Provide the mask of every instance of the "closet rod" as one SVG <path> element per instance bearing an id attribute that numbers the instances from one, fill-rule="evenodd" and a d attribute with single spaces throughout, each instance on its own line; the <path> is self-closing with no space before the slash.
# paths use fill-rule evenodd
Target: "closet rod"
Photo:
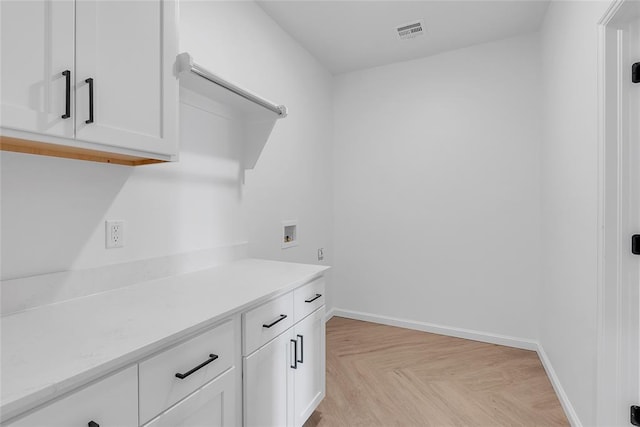
<path id="1" fill-rule="evenodd" d="M 194 63 L 189 53 L 183 52 L 178 57 L 178 61 L 184 69 L 186 65 L 190 71 L 209 81 L 222 87 L 242 97 L 267 109 L 275 113 L 282 118 L 287 116 L 287 108 L 283 105 L 277 105 L 269 101 L 239 87 L 232 83 L 225 80 L 221 77 L 217 76 L 198 64 Z"/>

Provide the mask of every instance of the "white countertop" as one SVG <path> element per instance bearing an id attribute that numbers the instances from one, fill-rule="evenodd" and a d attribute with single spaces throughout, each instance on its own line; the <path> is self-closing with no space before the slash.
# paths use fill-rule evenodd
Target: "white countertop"
<path id="1" fill-rule="evenodd" d="M 0 413 L 3 421 L 72 389 L 135 361 L 175 341 L 181 337 L 278 294 L 284 293 L 320 275 L 329 267 L 252 259 L 247 259 L 211 269 L 146 282 L 111 291 L 33 309 L 4 317 L 1 321 L 1 389 Z"/>

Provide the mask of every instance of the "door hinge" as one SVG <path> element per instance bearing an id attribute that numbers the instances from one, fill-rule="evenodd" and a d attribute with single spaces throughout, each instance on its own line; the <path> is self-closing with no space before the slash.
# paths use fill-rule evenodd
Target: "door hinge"
<path id="1" fill-rule="evenodd" d="M 632 405 L 630 408 L 630 423 L 635 426 L 640 426 L 640 406 Z"/>
<path id="2" fill-rule="evenodd" d="M 635 83 L 640 83 L 640 62 L 637 62 L 632 65 L 632 82 Z"/>
<path id="3" fill-rule="evenodd" d="M 640 255 L 640 234 L 636 234 L 632 236 L 631 246 L 632 254 L 639 255 Z"/>

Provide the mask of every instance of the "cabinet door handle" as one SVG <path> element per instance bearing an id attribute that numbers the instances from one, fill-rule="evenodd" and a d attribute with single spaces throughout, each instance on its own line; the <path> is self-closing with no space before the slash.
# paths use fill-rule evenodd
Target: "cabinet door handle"
<path id="1" fill-rule="evenodd" d="M 71 117 L 70 113 L 71 91 L 71 74 L 70 70 L 66 70 L 61 73 L 65 78 L 66 82 L 65 103 L 65 113 L 61 117 L 62 119 L 66 119 Z"/>
<path id="2" fill-rule="evenodd" d="M 89 84 L 89 119 L 85 121 L 86 125 L 94 122 L 94 79 L 92 78 L 88 78 L 84 81 Z"/>
<path id="3" fill-rule="evenodd" d="M 93 421 L 89 421 L 88 426 L 89 427 L 100 427 L 99 424 L 92 420 Z"/>
<path id="4" fill-rule="evenodd" d="M 295 359 L 300 363 L 304 363 L 303 360 L 304 347 L 303 336 L 301 335 L 297 335 L 297 336 L 300 340 L 300 359 Z M 297 358 L 297 353 L 296 356 Z"/>
<path id="5" fill-rule="evenodd" d="M 281 314 L 279 318 L 271 323 L 269 324 L 263 324 L 263 327 L 266 328 L 270 328 L 286 318 L 287 318 L 287 315 L 283 314 Z"/>
<path id="6" fill-rule="evenodd" d="M 322 297 L 322 294 L 320 294 L 316 293 L 315 296 L 309 299 L 305 300 L 305 303 L 310 303 L 316 300 L 321 297 Z"/>
<path id="7" fill-rule="evenodd" d="M 294 345 L 294 354 L 292 360 L 293 360 L 293 364 L 289 366 L 294 369 L 297 369 L 297 362 L 298 364 L 297 355 L 297 340 L 291 339 L 290 342 L 291 343 Z"/>
<path id="8" fill-rule="evenodd" d="M 209 354 L 209 359 L 194 368 L 183 374 L 181 373 L 176 373 L 175 376 L 176 377 L 180 379 L 184 379 L 205 366 L 214 361 L 218 358 L 218 355 L 213 354 Z"/>

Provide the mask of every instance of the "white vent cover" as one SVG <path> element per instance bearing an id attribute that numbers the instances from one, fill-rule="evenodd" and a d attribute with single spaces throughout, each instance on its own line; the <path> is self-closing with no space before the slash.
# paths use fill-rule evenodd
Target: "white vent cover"
<path id="1" fill-rule="evenodd" d="M 405 24 L 398 26 L 396 29 L 398 36 L 401 40 L 407 39 L 411 39 L 424 34 L 425 30 L 424 25 L 424 19 L 419 20 L 415 21 Z"/>

